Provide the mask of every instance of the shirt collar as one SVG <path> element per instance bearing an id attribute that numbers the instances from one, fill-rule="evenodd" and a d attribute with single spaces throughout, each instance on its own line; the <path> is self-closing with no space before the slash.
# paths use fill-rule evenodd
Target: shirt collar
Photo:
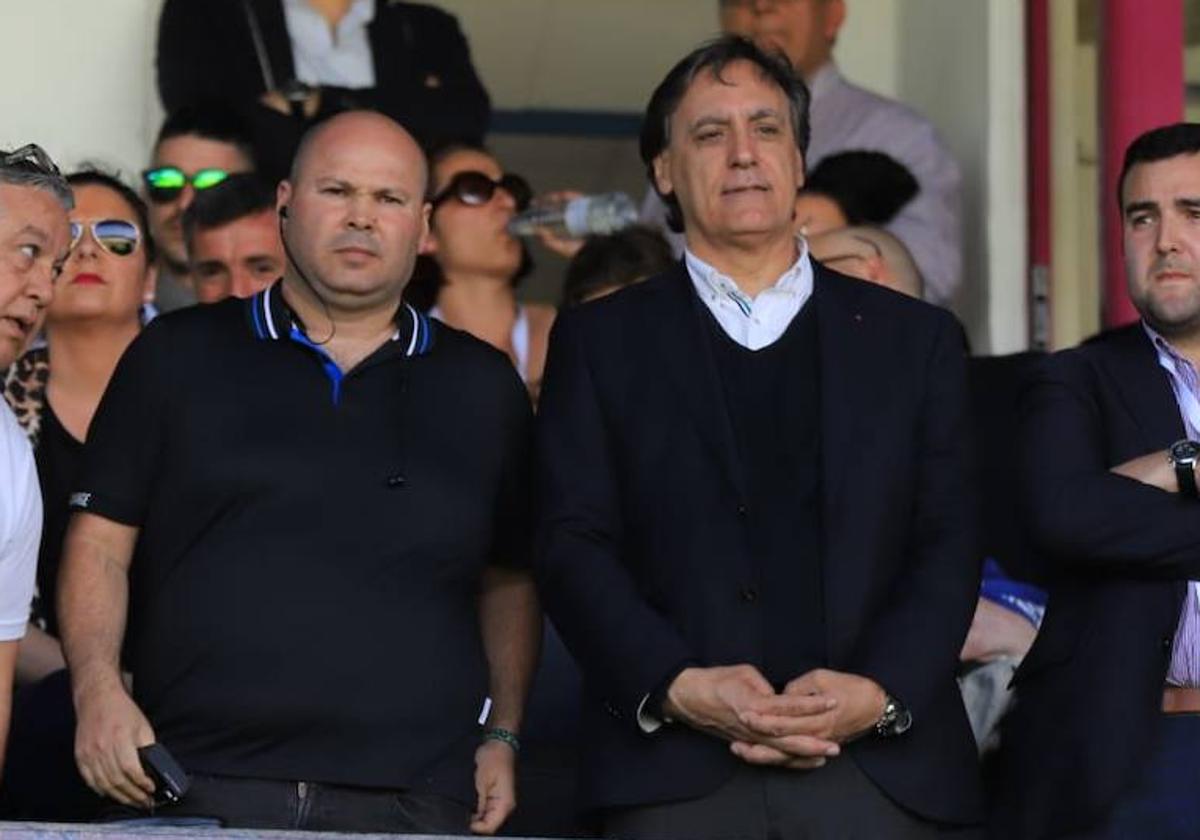
<path id="1" fill-rule="evenodd" d="M 842 78 L 835 62 L 831 60 L 820 67 L 808 82 L 811 99 L 815 100 L 828 94 L 838 83 Z"/>
<path id="2" fill-rule="evenodd" d="M 1180 364 L 1191 365 L 1190 361 L 1177 352 L 1170 343 L 1144 320 L 1140 323 L 1147 334 L 1160 357 L 1165 355 L 1176 365 Z"/>
<path id="3" fill-rule="evenodd" d="M 287 304 L 281 292 L 282 284 L 281 280 L 246 300 L 246 312 L 252 334 L 259 340 L 289 340 L 293 328 L 304 334 L 303 324 Z M 432 349 L 434 336 L 432 320 L 406 302 L 402 302 L 397 309 L 395 316 L 396 329 L 390 340 L 404 349 L 404 356 L 409 357 L 425 355 Z"/>
<path id="4" fill-rule="evenodd" d="M 747 313 L 754 301 L 740 289 L 734 281 L 697 256 L 685 246 L 684 252 L 685 264 L 689 274 L 700 293 L 731 298 Z M 794 263 L 764 292 L 773 291 L 806 299 L 811 292 L 813 285 L 812 269 L 806 241 L 802 236 L 796 236 L 798 255 Z"/>

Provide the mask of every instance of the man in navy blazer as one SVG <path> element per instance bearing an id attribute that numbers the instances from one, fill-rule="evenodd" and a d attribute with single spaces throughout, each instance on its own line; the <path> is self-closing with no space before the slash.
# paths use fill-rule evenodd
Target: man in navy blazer
<path id="1" fill-rule="evenodd" d="M 1128 148 L 1118 189 L 1128 290 L 1142 320 L 1049 358 L 1025 398 L 1027 435 L 1024 496 L 1035 544 L 1046 554 L 1053 577 L 1047 614 L 1038 637 L 1016 676 L 1017 705 L 1002 734 L 1003 764 L 993 823 L 997 837 L 1195 837 L 1200 823 L 1200 619 L 1200 518 L 1194 468 L 1200 437 L 1200 221 L 1200 124 L 1180 124 L 1154 129 L 1137 138 Z"/>
<path id="2" fill-rule="evenodd" d="M 926 837 L 968 826 L 981 816 L 974 746 L 955 681 L 956 661 L 974 609 L 977 583 L 961 329 L 946 312 L 821 267 L 791 230 L 808 135 L 806 90 L 783 62 L 729 36 L 698 49 L 677 64 L 650 98 L 640 147 L 653 184 L 685 231 L 688 248 L 680 266 L 610 297 L 562 314 L 554 330 L 540 409 L 539 462 L 542 502 L 537 571 L 547 608 L 585 673 L 583 798 L 603 815 L 606 834 L 623 837 Z"/>

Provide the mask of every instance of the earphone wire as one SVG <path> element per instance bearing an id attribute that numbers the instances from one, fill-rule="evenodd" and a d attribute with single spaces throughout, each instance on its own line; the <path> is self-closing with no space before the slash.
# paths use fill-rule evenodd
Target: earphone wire
<path id="1" fill-rule="evenodd" d="M 318 346 L 325 346 L 336 336 L 336 323 L 332 317 L 326 301 L 317 293 L 314 286 L 292 254 L 285 231 L 285 221 L 287 217 L 287 209 L 285 204 L 279 215 L 279 229 L 281 242 L 287 259 L 297 275 L 307 287 L 314 298 L 319 302 L 330 325 L 329 335 L 320 340 L 316 340 L 309 336 L 309 341 Z"/>

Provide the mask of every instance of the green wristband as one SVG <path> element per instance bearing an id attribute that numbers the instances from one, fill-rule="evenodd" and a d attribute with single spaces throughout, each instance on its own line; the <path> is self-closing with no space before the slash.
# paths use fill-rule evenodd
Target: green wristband
<path id="1" fill-rule="evenodd" d="M 493 740 L 503 742 L 512 748 L 514 752 L 520 752 L 520 741 L 515 733 L 507 729 L 499 727 L 492 727 L 484 730 L 483 737 L 483 741 Z"/>

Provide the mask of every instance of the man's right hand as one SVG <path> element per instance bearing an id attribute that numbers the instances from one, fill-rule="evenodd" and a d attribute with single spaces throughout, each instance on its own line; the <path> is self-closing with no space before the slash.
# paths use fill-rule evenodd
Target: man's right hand
<path id="1" fill-rule="evenodd" d="M 663 710 L 666 715 L 735 743 L 753 743 L 768 747 L 781 758 L 773 764 L 804 769 L 822 766 L 827 758 L 839 755 L 839 745 L 829 738 L 835 716 L 836 701 L 824 695 L 779 695 L 755 667 L 744 664 L 707 668 L 686 668 L 669 686 Z M 761 716 L 768 716 L 775 723 L 769 732 L 752 725 Z"/>
<path id="2" fill-rule="evenodd" d="M 153 804 L 154 783 L 143 771 L 137 749 L 152 744 L 156 739 L 150 723 L 119 682 L 105 689 L 80 692 L 77 704 L 78 718 L 75 747 L 76 760 L 82 777 L 92 790 L 128 806 L 148 808 Z"/>

